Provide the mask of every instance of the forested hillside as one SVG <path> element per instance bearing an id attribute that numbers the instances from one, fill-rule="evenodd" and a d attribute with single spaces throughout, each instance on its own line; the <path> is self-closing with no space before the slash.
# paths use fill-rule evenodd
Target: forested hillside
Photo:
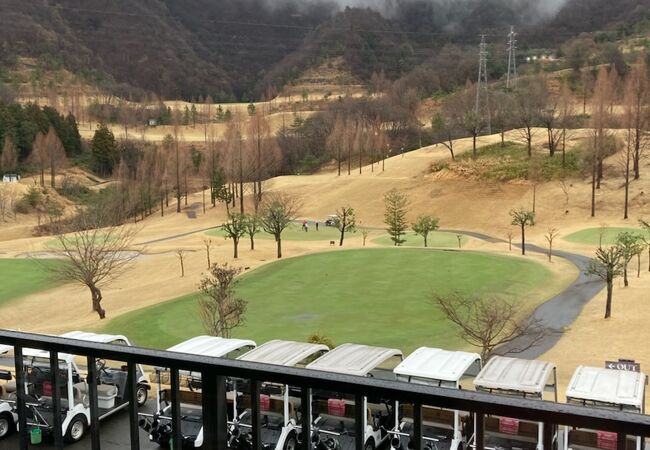
<path id="1" fill-rule="evenodd" d="M 650 0 L 575 0 L 540 2 L 533 0 L 399 0 L 372 3 L 374 9 L 346 8 L 327 0 L 119 0 L 113 1 L 87 0 L 82 3 L 72 0 L 4 0 L 0 5 L 0 74 L 5 82 L 11 82 L 8 72 L 20 56 L 35 57 L 43 68 L 65 68 L 83 77 L 86 81 L 127 97 L 138 98 L 149 92 L 165 98 L 196 99 L 209 96 L 218 101 L 249 100 L 272 96 L 305 69 L 322 63 L 331 57 L 342 57 L 354 76 L 368 82 L 374 74 L 383 72 L 388 79 L 411 78 L 425 65 L 455 66 L 455 59 L 464 53 L 475 54 L 479 34 L 486 33 L 496 52 L 502 52 L 509 25 L 517 26 L 522 46 L 554 46 L 584 31 L 613 30 L 624 33 L 632 30 L 635 24 L 648 18 Z M 444 89 L 449 83 L 442 79 L 435 88 Z"/>

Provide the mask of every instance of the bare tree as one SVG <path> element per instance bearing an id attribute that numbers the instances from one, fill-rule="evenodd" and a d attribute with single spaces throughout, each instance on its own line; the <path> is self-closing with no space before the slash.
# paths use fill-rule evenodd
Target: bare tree
<path id="1" fill-rule="evenodd" d="M 236 296 L 234 289 L 237 283 L 236 276 L 240 273 L 241 269 L 230 266 L 226 263 L 222 265 L 217 264 L 213 265 L 208 274 L 201 281 L 199 288 L 203 294 L 198 303 L 200 313 L 205 330 L 210 335 L 231 338 L 232 330 L 244 323 L 244 316 L 247 305 L 246 301 Z"/>
<path id="2" fill-rule="evenodd" d="M 369 234 L 369 231 L 366 229 L 362 229 L 361 231 L 363 242 L 363 247 L 367 246 L 366 245 L 366 241 Z"/>
<path id="3" fill-rule="evenodd" d="M 208 269 L 210 269 L 211 265 L 211 254 L 212 240 L 209 238 L 204 238 L 203 241 L 204 246 L 206 251 L 207 265 Z"/>
<path id="4" fill-rule="evenodd" d="M 555 228 L 549 227 L 545 236 L 549 246 L 548 249 L 548 259 L 550 263 L 552 259 L 553 249 L 553 243 L 555 239 L 558 235 L 559 234 L 559 230 Z"/>
<path id="5" fill-rule="evenodd" d="M 259 218 L 256 214 L 246 215 L 246 221 L 245 226 L 246 230 L 246 234 L 248 234 L 250 241 L 250 249 L 253 250 L 255 249 L 255 235 L 261 232 L 261 223 Z"/>
<path id="6" fill-rule="evenodd" d="M 295 197 L 282 193 L 275 193 L 268 196 L 262 207 L 260 217 L 260 222 L 263 230 L 268 233 L 274 236 L 277 246 L 277 258 L 282 258 L 282 253 L 281 238 L 284 230 L 296 219 L 298 211 L 300 207 L 300 203 Z"/>
<path id="7" fill-rule="evenodd" d="M 519 226 L 521 231 L 521 241 L 522 255 L 526 255 L 525 240 L 525 231 L 526 227 L 535 225 L 535 213 L 531 211 L 526 210 L 522 208 L 518 208 L 520 209 L 510 211 L 510 215 L 512 219 L 511 225 L 515 226 Z"/>
<path id="8" fill-rule="evenodd" d="M 623 252 L 619 246 L 611 246 L 607 248 L 600 247 L 596 251 L 596 256 L 590 262 L 585 272 L 588 275 L 593 275 L 597 276 L 606 282 L 607 286 L 607 295 L 605 315 L 605 319 L 611 317 L 613 290 L 613 280 L 623 274 Z"/>
<path id="9" fill-rule="evenodd" d="M 45 177 L 44 173 L 47 166 L 48 160 L 47 150 L 46 145 L 46 134 L 39 131 L 36 135 L 33 145 L 33 149 L 29 156 L 28 160 L 30 163 L 38 168 L 40 176 L 40 183 L 43 188 L 45 185 Z"/>
<path id="10" fill-rule="evenodd" d="M 560 108 L 560 98 L 556 95 L 547 95 L 546 100 L 540 112 L 540 123 L 546 128 L 547 136 L 547 144 L 549 148 L 549 153 L 551 157 L 553 157 L 561 143 L 563 129 L 561 123 L 561 117 L 558 111 Z"/>
<path id="11" fill-rule="evenodd" d="M 17 153 L 16 148 L 10 136 L 6 135 L 4 141 L 2 151 L 0 155 L 0 169 L 5 172 L 14 172 L 18 165 L 18 157 Z"/>
<path id="12" fill-rule="evenodd" d="M 353 208 L 349 206 L 344 206 L 339 208 L 336 212 L 337 216 L 335 220 L 335 226 L 338 230 L 340 234 L 340 239 L 339 246 L 343 246 L 344 238 L 346 232 L 356 232 L 356 217 L 355 212 Z"/>
<path id="13" fill-rule="evenodd" d="M 185 273 L 184 266 L 184 262 L 186 254 L 186 251 L 182 249 L 178 249 L 175 253 L 179 261 L 181 270 L 181 277 L 184 277 Z"/>
<path id="14" fill-rule="evenodd" d="M 501 147 L 505 147 L 505 133 L 512 128 L 514 121 L 514 114 L 515 106 L 511 92 L 496 91 L 498 92 L 493 93 L 490 103 L 492 108 L 491 117 L 491 122 L 493 129 L 499 133 L 501 138 Z"/>
<path id="15" fill-rule="evenodd" d="M 592 129 L 593 127 L 592 160 L 591 204 L 591 216 L 595 218 L 596 208 L 596 190 L 600 188 L 600 183 L 602 175 L 604 147 L 606 143 L 607 135 L 607 127 L 609 120 L 609 112 L 608 107 L 611 94 L 611 87 L 606 67 L 601 67 L 596 83 L 593 98 Z"/>
<path id="16" fill-rule="evenodd" d="M 532 317 L 527 319 L 520 319 L 519 303 L 500 298 L 487 296 L 475 297 L 455 293 L 448 295 L 434 295 L 434 301 L 447 318 L 459 327 L 459 335 L 463 340 L 471 345 L 479 348 L 483 361 L 487 361 L 491 356 L 512 353 L 521 353 L 539 344 L 549 333 L 547 328 L 538 320 Z"/>
<path id="17" fill-rule="evenodd" d="M 517 89 L 515 92 L 515 113 L 516 117 L 515 122 L 519 128 L 519 131 L 527 147 L 528 156 L 532 157 L 532 142 L 536 133 L 535 128 L 540 122 L 540 116 L 543 110 L 545 101 L 548 94 L 544 78 L 538 77 L 530 80 L 520 80 L 517 85 Z"/>
<path id="18" fill-rule="evenodd" d="M 439 219 L 429 215 L 422 215 L 417 218 L 416 222 L 411 225 L 411 227 L 416 234 L 422 236 L 424 241 L 424 248 L 428 247 L 428 235 L 439 228 Z"/>
<path id="19" fill-rule="evenodd" d="M 621 232 L 616 239 L 616 246 L 620 248 L 622 255 L 623 268 L 624 286 L 629 287 L 628 274 L 628 266 L 633 257 L 640 254 L 644 250 L 645 244 L 643 238 L 643 236 L 637 233 L 627 232 Z"/>
<path id="20" fill-rule="evenodd" d="M 6 222 L 7 217 L 9 217 L 12 211 L 13 207 L 13 202 L 14 196 L 13 192 L 9 189 L 3 189 L 0 185 L 0 221 Z"/>
<path id="21" fill-rule="evenodd" d="M 229 220 L 221 226 L 225 233 L 227 239 L 232 239 L 234 248 L 233 258 L 238 258 L 238 247 L 241 237 L 245 235 L 247 231 L 247 218 L 244 214 L 234 213 L 229 215 Z"/>
<path id="22" fill-rule="evenodd" d="M 56 240 L 61 248 L 65 263 L 46 267 L 63 280 L 71 282 L 76 282 L 86 286 L 90 290 L 92 299 L 92 308 L 102 320 L 106 317 L 106 313 L 102 306 L 102 296 L 101 287 L 111 282 L 121 275 L 141 253 L 141 249 L 132 246 L 133 240 L 138 229 L 132 226 L 113 226 L 102 228 L 107 222 L 106 218 L 101 216 L 106 211 L 93 211 L 79 210 L 76 217 L 72 222 L 72 232 L 66 235 L 62 229 L 56 236 Z"/>
<path id="23" fill-rule="evenodd" d="M 644 58 L 640 56 L 637 62 L 633 67 L 626 83 L 625 102 L 626 106 L 630 111 L 630 116 L 629 120 L 634 133 L 633 167 L 635 180 L 640 179 L 640 161 L 643 153 L 647 147 L 648 141 L 646 134 L 649 119 L 648 114 L 648 104 L 650 93 L 647 66 Z"/>
<path id="24" fill-rule="evenodd" d="M 326 145 L 330 153 L 333 155 L 337 162 L 337 175 L 340 176 L 341 174 L 342 152 L 342 148 L 345 144 L 345 135 L 346 127 L 342 118 L 339 114 L 335 120 L 334 125 L 330 134 L 327 139 Z"/>
<path id="25" fill-rule="evenodd" d="M 512 251 L 512 241 L 514 237 L 514 233 L 512 230 L 508 230 L 507 233 L 508 243 L 509 247 L 509 251 Z"/>
<path id="26" fill-rule="evenodd" d="M 449 150 L 452 160 L 455 160 L 454 147 L 454 143 L 460 136 L 460 134 L 457 123 L 453 117 L 438 112 L 432 119 L 431 124 L 434 135 L 434 139 Z"/>

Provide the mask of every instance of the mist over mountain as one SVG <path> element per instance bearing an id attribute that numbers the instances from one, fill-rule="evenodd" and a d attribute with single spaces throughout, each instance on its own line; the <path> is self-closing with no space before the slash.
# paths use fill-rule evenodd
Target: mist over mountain
<path id="1" fill-rule="evenodd" d="M 392 80 L 406 76 L 437 55 L 448 44 L 475 49 L 481 33 L 488 34 L 490 42 L 503 42 L 511 24 L 516 26 L 524 45 L 552 46 L 581 32 L 632 23 L 648 16 L 650 0 L 253 0 L 85 0 L 82 4 L 76 0 L 5 0 L 0 3 L 0 71 L 10 68 L 19 56 L 35 57 L 43 67 L 64 67 L 99 85 L 123 95 L 140 96 L 148 92 L 167 98 L 194 98 L 210 96 L 219 101 L 248 100 L 260 97 L 271 88 L 277 91 L 307 68 L 315 66 L 332 57 L 343 57 L 351 73 L 364 82 L 374 72 L 383 72 Z"/>

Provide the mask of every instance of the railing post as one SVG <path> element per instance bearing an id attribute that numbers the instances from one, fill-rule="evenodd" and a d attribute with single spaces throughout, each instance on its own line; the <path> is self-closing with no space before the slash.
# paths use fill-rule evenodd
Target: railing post
<path id="1" fill-rule="evenodd" d="M 92 356 L 87 356 L 87 372 L 88 370 L 87 380 L 90 411 L 90 430 L 91 446 L 92 450 L 100 450 L 100 441 L 98 417 L 99 416 L 98 411 L 97 375 L 96 359 Z"/>
<path id="2" fill-rule="evenodd" d="M 543 446 L 544 450 L 553 450 L 554 424 L 545 422 L 543 424 Z"/>
<path id="3" fill-rule="evenodd" d="M 251 408 L 251 423 L 252 427 L 251 431 L 252 443 L 252 449 L 257 450 L 261 449 L 261 431 L 260 408 L 260 398 L 261 390 L 259 381 L 251 379 L 250 382 Z"/>
<path id="4" fill-rule="evenodd" d="M 357 394 L 355 397 L 355 450 L 364 450 L 365 444 L 365 424 L 366 418 L 365 403 L 365 399 L 363 395 Z"/>
<path id="5" fill-rule="evenodd" d="M 484 413 L 475 412 L 475 434 L 476 450 L 484 450 Z"/>
<path id="6" fill-rule="evenodd" d="M 417 403 L 413 405 L 413 450 L 422 450 L 422 442 L 423 438 L 422 433 L 422 405 Z"/>
<path id="7" fill-rule="evenodd" d="M 625 433 L 618 433 L 617 436 L 617 450 L 626 450 L 627 436 Z"/>
<path id="8" fill-rule="evenodd" d="M 137 364 L 132 361 L 127 361 L 127 378 L 129 385 L 127 392 L 129 392 L 129 411 L 130 433 L 131 450 L 140 450 L 139 439 L 139 434 L 137 394 L 138 385 L 137 372 Z"/>
<path id="9" fill-rule="evenodd" d="M 302 448 L 305 450 L 312 450 L 311 434 L 312 414 L 312 389 L 303 385 L 301 388 L 301 423 L 302 431 L 301 429 L 303 445 Z"/>
<path id="10" fill-rule="evenodd" d="M 181 418 L 180 389 L 179 370 L 173 367 L 170 371 L 171 397 L 171 410 L 172 424 L 173 448 L 170 450 L 182 450 L 183 442 L 183 436 L 181 428 Z"/>
<path id="11" fill-rule="evenodd" d="M 54 442 L 56 448 L 62 450 L 63 448 L 62 430 L 61 411 L 61 393 L 60 374 L 58 356 L 58 352 L 54 351 L 50 351 L 50 362 L 51 382 L 52 394 L 53 414 L 53 418 L 52 422 L 53 426 Z"/>
<path id="12" fill-rule="evenodd" d="M 225 378 L 219 375 L 213 370 L 204 370 L 202 373 L 202 397 L 203 419 L 203 444 L 202 448 L 205 450 L 226 450 L 227 445 L 227 418 L 226 387 Z"/>
<path id="13" fill-rule="evenodd" d="M 27 429 L 27 420 L 26 416 L 27 412 L 26 401 L 25 382 L 25 378 L 22 347 L 15 345 L 14 348 L 15 372 L 16 384 L 16 405 L 18 417 L 18 425 L 20 430 L 19 435 L 19 450 L 28 450 Z"/>

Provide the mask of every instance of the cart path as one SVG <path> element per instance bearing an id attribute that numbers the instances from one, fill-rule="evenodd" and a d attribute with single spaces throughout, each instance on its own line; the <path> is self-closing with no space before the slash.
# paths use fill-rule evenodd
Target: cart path
<path id="1" fill-rule="evenodd" d="M 517 353 L 517 357 L 532 359 L 537 358 L 552 348 L 562 336 L 566 328 L 576 320 L 585 305 L 590 301 L 606 286 L 600 278 L 584 274 L 591 258 L 582 255 L 560 250 L 554 250 L 554 256 L 562 258 L 573 264 L 579 270 L 579 275 L 566 289 L 537 307 L 532 315 L 551 331 L 538 345 L 521 353 Z M 442 229 L 438 231 L 465 235 L 480 240 L 490 243 L 507 243 L 507 241 L 482 233 L 473 231 L 450 229 Z M 140 243 L 139 245 L 144 245 L 168 241 L 218 228 L 218 226 L 213 226 Z M 546 254 L 547 250 L 533 244 L 526 244 L 526 251 L 531 252 Z M 526 343 L 523 339 L 509 343 L 508 348 L 515 348 Z M 513 244 L 513 246 L 521 248 L 520 244 Z"/>
<path id="2" fill-rule="evenodd" d="M 549 350 L 561 339 L 565 329 L 575 321 L 585 305 L 597 295 L 606 285 L 599 277 L 585 275 L 585 272 L 591 258 L 566 251 L 554 250 L 553 255 L 564 259 L 572 263 L 579 271 L 579 275 L 566 289 L 537 307 L 532 315 L 551 331 L 538 345 L 524 352 L 519 353 L 515 356 L 534 360 Z M 491 243 L 503 243 L 507 245 L 507 241 L 477 232 L 458 230 L 440 230 L 444 231 L 462 234 Z M 526 251 L 538 253 L 547 254 L 547 250 L 532 244 L 526 244 Z M 526 343 L 523 339 L 508 344 L 507 348 L 515 348 Z M 521 248 L 519 243 L 516 247 Z"/>

